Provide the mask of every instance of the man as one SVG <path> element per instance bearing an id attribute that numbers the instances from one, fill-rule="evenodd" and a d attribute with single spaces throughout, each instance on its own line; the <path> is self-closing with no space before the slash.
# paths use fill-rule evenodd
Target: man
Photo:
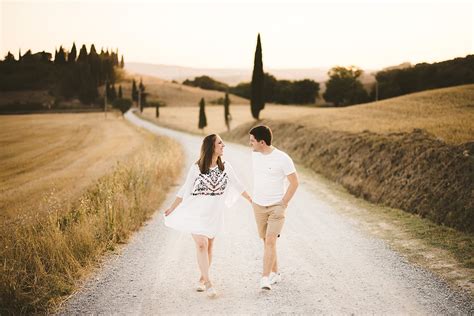
<path id="1" fill-rule="evenodd" d="M 272 133 L 269 127 L 265 126 L 258 126 L 249 131 L 250 144 L 253 150 L 252 157 L 254 180 L 253 207 L 259 235 L 263 240 L 264 244 L 263 272 L 260 284 L 261 289 L 270 290 L 272 285 L 281 281 L 281 275 L 278 271 L 276 248 L 276 243 L 284 224 L 286 211 L 287 207 L 295 192 L 298 186 L 298 177 L 292 159 L 284 152 L 272 146 Z M 290 183 L 285 191 L 285 178 Z"/>

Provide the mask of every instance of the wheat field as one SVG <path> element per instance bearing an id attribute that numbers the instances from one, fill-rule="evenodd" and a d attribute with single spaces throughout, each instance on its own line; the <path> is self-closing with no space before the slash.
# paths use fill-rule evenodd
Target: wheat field
<path id="1" fill-rule="evenodd" d="M 2 145 L 0 160 L 2 164 L 1 178 L 0 257 L 2 261 L 0 279 L 0 313 L 52 313 L 63 298 L 75 289 L 77 280 L 88 274 L 103 253 L 126 241 L 129 235 L 140 227 L 155 211 L 162 202 L 170 185 L 175 181 L 181 171 L 182 152 L 179 144 L 168 138 L 155 136 L 133 126 L 116 113 L 109 113 L 106 120 L 103 114 L 90 113 L 86 114 L 50 114 L 0 117 L 0 141 Z"/>
<path id="2" fill-rule="evenodd" d="M 73 198 L 91 183 L 110 170 L 117 162 L 122 160 L 139 148 L 143 141 L 141 133 L 134 127 L 126 123 L 120 114 L 115 113 L 108 113 L 106 120 L 103 113 L 75 114 L 51 114 L 0 116 L 0 141 L 2 148 L 0 155 L 0 163 L 2 167 L 0 174 L 0 218 L 6 219 L 14 217 L 19 214 L 32 213 L 38 212 L 44 197 L 53 193 L 59 200 L 65 201 Z"/>

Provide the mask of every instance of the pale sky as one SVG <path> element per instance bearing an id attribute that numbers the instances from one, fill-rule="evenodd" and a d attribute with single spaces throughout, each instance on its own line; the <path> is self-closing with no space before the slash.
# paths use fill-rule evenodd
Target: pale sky
<path id="1" fill-rule="evenodd" d="M 377 69 L 406 62 L 435 62 L 474 53 L 474 0 L 457 2 L 435 1 L 423 1 L 415 3 L 411 1 L 305 1 L 298 3 L 287 1 L 201 1 L 90 1 L 10 1 L 0 0 L 0 52 L 2 60 L 9 50 L 17 56 L 19 50 L 45 51 L 53 52 L 61 44 L 69 50 L 74 40 L 79 47 L 84 43 L 89 47 L 93 42 L 99 51 L 101 47 L 118 48 L 127 61 L 206 68 L 252 68 L 257 34 L 261 32 L 264 68 L 296 68 L 329 67 L 337 65 L 354 65 L 367 69 Z"/>

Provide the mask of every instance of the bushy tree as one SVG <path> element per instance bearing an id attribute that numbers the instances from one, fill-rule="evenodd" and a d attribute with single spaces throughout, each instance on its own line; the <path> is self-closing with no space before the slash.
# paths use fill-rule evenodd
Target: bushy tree
<path id="1" fill-rule="evenodd" d="M 326 84 L 326 90 L 323 96 L 326 101 L 334 103 L 335 106 L 343 106 L 366 102 L 368 101 L 368 95 L 361 83 L 358 79 L 363 72 L 362 70 L 353 66 L 347 67 L 335 66 L 328 73 L 330 78 Z"/>
<path id="2" fill-rule="evenodd" d="M 119 98 L 115 100 L 112 102 L 113 106 L 121 111 L 122 115 L 130 109 L 132 105 L 132 100 L 130 99 Z"/>
<path id="3" fill-rule="evenodd" d="M 185 85 L 197 87 L 208 90 L 227 91 L 228 87 L 229 88 L 227 84 L 218 81 L 208 76 L 199 76 L 201 77 L 196 77 L 192 80 L 187 79 L 182 83 Z"/>

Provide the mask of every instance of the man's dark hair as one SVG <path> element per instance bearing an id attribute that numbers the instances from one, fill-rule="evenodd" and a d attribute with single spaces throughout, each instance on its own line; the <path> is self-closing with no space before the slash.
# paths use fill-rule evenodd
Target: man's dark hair
<path id="1" fill-rule="evenodd" d="M 262 125 L 255 127 L 250 130 L 249 134 L 253 135 L 254 137 L 258 142 L 262 140 L 269 146 L 272 144 L 272 139 L 273 137 L 271 129 L 268 126 Z"/>

